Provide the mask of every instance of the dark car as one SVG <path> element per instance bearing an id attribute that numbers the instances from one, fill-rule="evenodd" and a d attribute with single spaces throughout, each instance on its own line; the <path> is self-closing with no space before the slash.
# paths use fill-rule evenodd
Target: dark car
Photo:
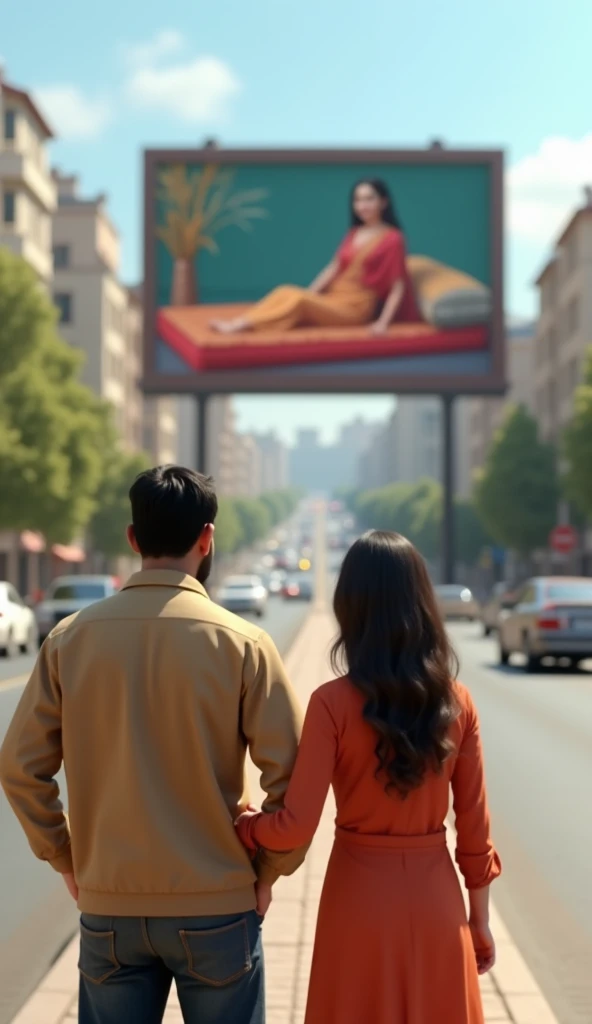
<path id="1" fill-rule="evenodd" d="M 312 580 L 308 574 L 302 574 L 302 575 L 290 577 L 284 585 L 282 593 L 284 599 L 291 600 L 296 600 L 311 601 L 314 593 Z"/>

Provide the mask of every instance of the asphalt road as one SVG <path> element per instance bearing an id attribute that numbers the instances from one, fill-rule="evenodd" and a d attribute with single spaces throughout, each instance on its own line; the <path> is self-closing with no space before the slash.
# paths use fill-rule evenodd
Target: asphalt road
<path id="1" fill-rule="evenodd" d="M 503 669 L 498 665 L 496 640 L 484 640 L 477 625 L 452 625 L 451 630 L 462 664 L 461 677 L 474 694 L 481 716 L 494 835 L 503 860 L 504 873 L 492 889 L 495 901 L 561 1024 L 592 1024 L 592 672 L 572 673 L 548 669 L 532 676 L 524 673 L 517 658 L 516 664 Z"/>
<path id="2" fill-rule="evenodd" d="M 5 798 L 0 791 L 0 1024 L 8 1024 L 74 933 L 77 926 L 77 914 L 61 880 L 53 871 L 35 859 Z M 272 598 L 265 617 L 258 621 L 272 636 L 281 653 L 286 653 L 310 608 L 309 604 Z M 4 735 L 35 659 L 23 657 L 10 661 L 0 660 L 0 742 Z"/>

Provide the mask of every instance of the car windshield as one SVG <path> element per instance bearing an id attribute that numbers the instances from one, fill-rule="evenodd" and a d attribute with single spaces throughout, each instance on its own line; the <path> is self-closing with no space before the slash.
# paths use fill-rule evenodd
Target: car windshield
<path id="1" fill-rule="evenodd" d="M 259 585 L 258 580 L 248 579 L 244 579 L 238 580 L 229 581 L 224 585 L 224 589 L 231 591 L 232 590 L 239 590 L 250 589 Z"/>
<path id="2" fill-rule="evenodd" d="M 52 597 L 53 600 L 99 600 L 105 597 L 107 593 L 107 588 L 105 584 L 96 582 L 81 582 L 77 583 L 62 584 L 55 587 Z"/>
<path id="3" fill-rule="evenodd" d="M 581 582 L 557 583 L 551 584 L 545 587 L 545 596 L 546 600 L 561 601 L 592 602 L 592 581 L 590 582 Z"/>

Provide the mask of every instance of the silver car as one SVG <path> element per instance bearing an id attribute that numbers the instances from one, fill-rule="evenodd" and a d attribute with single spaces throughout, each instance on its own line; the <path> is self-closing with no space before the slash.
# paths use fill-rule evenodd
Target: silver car
<path id="1" fill-rule="evenodd" d="M 35 611 L 40 643 L 42 643 L 57 623 L 96 602 L 112 596 L 117 591 L 117 584 L 114 577 L 105 575 L 75 575 L 58 577 L 51 583 L 42 601 L 36 606 Z"/>
<path id="2" fill-rule="evenodd" d="M 510 589 L 507 583 L 501 582 L 495 584 L 487 601 L 483 604 L 481 612 L 481 617 L 483 625 L 483 632 L 486 637 L 497 631 L 499 627 L 501 619 L 505 618 L 514 606 L 516 601 L 516 591 Z"/>
<path id="3" fill-rule="evenodd" d="M 514 607 L 500 623 L 499 634 L 500 662 L 506 665 L 513 653 L 523 653 L 526 658 L 526 670 L 531 673 L 539 669 L 544 658 L 567 659 L 576 667 L 583 659 L 592 658 L 592 579 L 584 577 L 538 577 L 530 580 L 517 595 Z"/>
<path id="4" fill-rule="evenodd" d="M 259 576 L 250 575 L 228 577 L 221 586 L 217 595 L 218 603 L 228 610 L 238 614 L 243 613 L 252 613 L 262 618 L 267 605 L 268 592 Z"/>
<path id="5" fill-rule="evenodd" d="M 442 616 L 446 619 L 466 619 L 473 621 L 479 617 L 479 606 L 470 589 L 464 586 L 455 584 L 442 584 L 435 586 L 435 593 Z"/>

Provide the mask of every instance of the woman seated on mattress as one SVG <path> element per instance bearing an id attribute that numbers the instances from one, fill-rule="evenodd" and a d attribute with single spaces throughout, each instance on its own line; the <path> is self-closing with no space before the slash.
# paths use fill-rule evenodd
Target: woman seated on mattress
<path id="1" fill-rule="evenodd" d="M 269 330 L 282 331 L 300 327 L 352 327 L 368 324 L 373 334 L 385 334 L 392 323 L 421 321 L 406 264 L 405 241 L 388 188 L 382 180 L 368 179 L 359 182 L 352 191 L 351 208 L 352 227 L 332 261 L 307 289 L 289 285 L 278 287 L 254 306 L 246 315 L 230 320 L 214 320 L 210 326 L 221 333 L 230 334 L 252 330 L 261 331 Z"/>

